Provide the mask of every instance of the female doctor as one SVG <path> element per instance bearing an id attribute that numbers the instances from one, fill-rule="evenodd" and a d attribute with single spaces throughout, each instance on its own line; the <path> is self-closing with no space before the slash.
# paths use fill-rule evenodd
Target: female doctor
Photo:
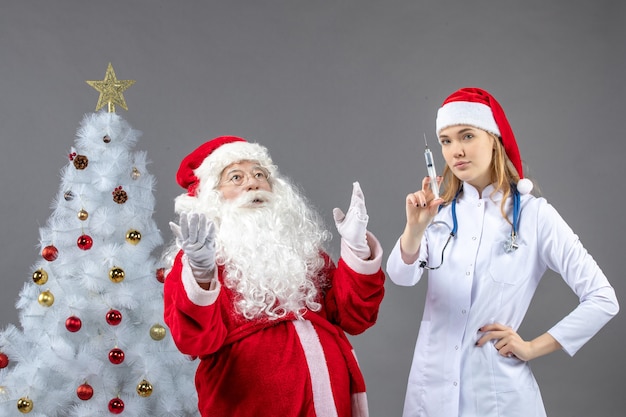
<path id="1" fill-rule="evenodd" d="M 428 177 L 424 178 L 421 190 L 406 196 L 406 227 L 388 258 L 387 272 L 391 280 L 398 285 L 413 286 L 419 281 L 425 269 L 429 270 L 426 300 L 408 383 L 403 416 L 482 416 L 546 416 L 539 389 L 529 366 L 529 361 L 560 349 L 572 356 L 617 313 L 619 308 L 615 293 L 604 274 L 573 232 L 553 207 L 544 199 L 531 196 L 532 182 L 523 178 L 522 163 L 515 138 L 500 104 L 486 91 L 476 88 L 462 88 L 447 98 L 437 113 L 436 130 L 446 164 L 442 178 L 437 179 L 443 190 L 440 198 Z M 548 268 L 560 274 L 581 301 L 572 312 L 542 334 L 531 340 L 524 340 L 517 332 L 540 280 Z"/>

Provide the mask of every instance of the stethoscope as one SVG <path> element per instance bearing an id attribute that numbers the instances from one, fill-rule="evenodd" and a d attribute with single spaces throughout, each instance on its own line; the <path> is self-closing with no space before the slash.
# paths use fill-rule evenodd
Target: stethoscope
<path id="1" fill-rule="evenodd" d="M 521 209 L 521 199 L 520 194 L 515 185 L 511 183 L 511 187 L 513 192 L 513 219 L 511 232 L 503 246 L 505 253 L 511 253 L 518 249 L 519 245 L 517 244 L 519 220 Z M 419 267 L 429 270 L 435 270 L 440 268 L 444 261 L 444 254 L 446 249 L 452 238 L 456 236 L 458 229 L 458 222 L 456 212 L 456 205 L 458 197 L 463 188 L 460 186 L 451 203 L 451 209 L 453 224 L 453 226 L 445 243 L 442 249 L 440 262 L 438 266 L 428 266 L 426 261 L 419 261 Z M 443 221 L 436 221 L 431 223 L 430 227 L 441 224 L 448 228 L 450 227 Z"/>

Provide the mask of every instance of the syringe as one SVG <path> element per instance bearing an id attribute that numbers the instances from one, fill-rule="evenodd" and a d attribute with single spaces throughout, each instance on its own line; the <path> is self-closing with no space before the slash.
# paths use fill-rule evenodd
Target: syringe
<path id="1" fill-rule="evenodd" d="M 432 153 L 428 147 L 426 136 L 425 132 L 424 135 L 426 149 L 425 147 L 425 153 L 424 153 L 428 171 L 428 174 L 430 178 L 430 183 L 431 189 L 434 195 L 435 199 L 439 199 L 439 187 L 437 181 L 437 176 Z"/>

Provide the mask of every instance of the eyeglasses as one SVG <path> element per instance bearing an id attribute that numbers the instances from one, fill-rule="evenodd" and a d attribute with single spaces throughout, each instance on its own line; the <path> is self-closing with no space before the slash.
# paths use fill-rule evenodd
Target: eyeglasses
<path id="1" fill-rule="evenodd" d="M 226 173 L 226 178 L 221 181 L 220 185 L 225 185 L 230 182 L 236 186 L 240 186 L 247 182 L 249 179 L 253 179 L 259 182 L 268 182 L 269 180 L 270 174 L 268 170 L 262 167 L 255 167 L 251 172 L 247 173 L 241 170 L 236 170 L 230 171 Z"/>

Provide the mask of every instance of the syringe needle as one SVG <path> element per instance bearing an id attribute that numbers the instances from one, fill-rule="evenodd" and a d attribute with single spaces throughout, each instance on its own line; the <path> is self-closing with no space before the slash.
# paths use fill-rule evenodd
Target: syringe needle
<path id="1" fill-rule="evenodd" d="M 433 158 L 432 153 L 428 147 L 425 132 L 424 136 L 426 147 L 424 154 L 430 179 L 430 186 L 435 198 L 439 198 L 439 187 L 437 181 L 437 176 Z"/>

